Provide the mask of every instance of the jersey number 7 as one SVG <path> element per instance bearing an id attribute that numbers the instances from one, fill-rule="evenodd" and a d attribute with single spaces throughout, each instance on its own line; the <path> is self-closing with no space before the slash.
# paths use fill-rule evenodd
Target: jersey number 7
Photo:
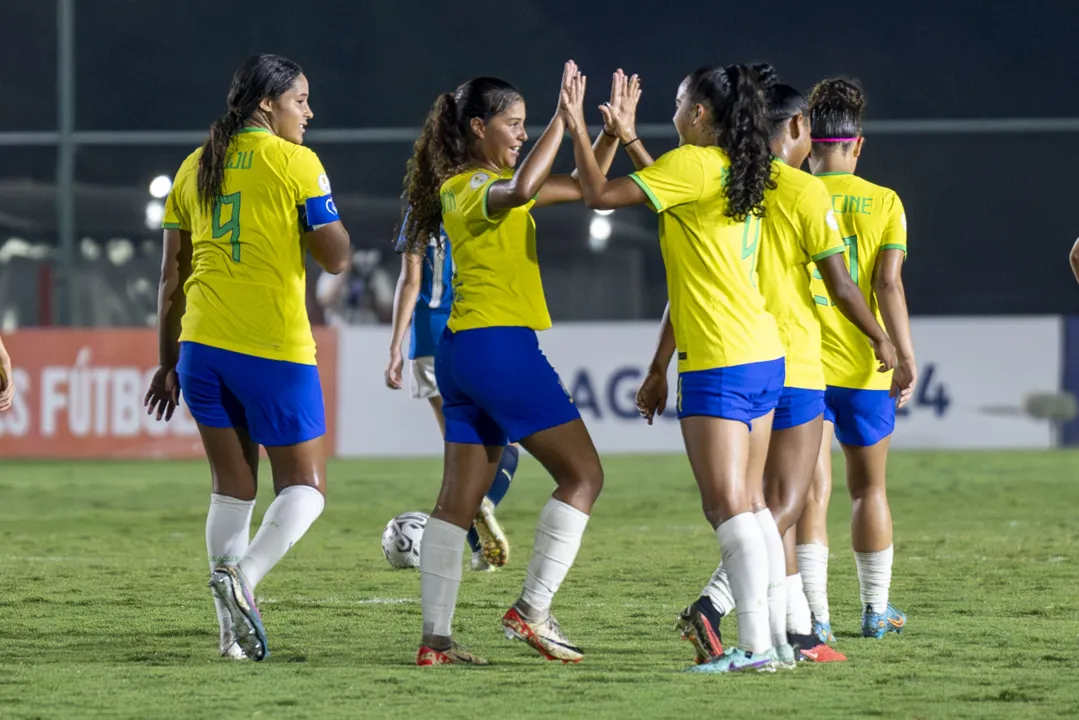
<path id="1" fill-rule="evenodd" d="M 240 192 L 219 196 L 213 210 L 212 227 L 212 237 L 216 240 L 228 234 L 230 243 L 232 260 L 237 263 L 241 261 L 240 234 L 240 220 L 241 198 Z M 226 223 L 221 222 L 222 209 L 225 205 L 230 207 L 229 218 Z"/>

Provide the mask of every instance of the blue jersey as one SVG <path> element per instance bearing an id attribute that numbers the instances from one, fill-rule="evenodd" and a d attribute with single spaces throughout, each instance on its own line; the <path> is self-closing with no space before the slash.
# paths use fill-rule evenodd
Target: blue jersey
<path id="1" fill-rule="evenodd" d="M 435 348 L 448 320 L 453 300 L 453 265 L 450 241 L 444 229 L 440 228 L 440 238 L 431 238 L 425 251 L 420 289 L 412 320 L 411 340 L 409 355 L 410 359 L 435 355 Z M 398 253 L 405 252 L 406 241 L 403 226 L 395 248 Z"/>

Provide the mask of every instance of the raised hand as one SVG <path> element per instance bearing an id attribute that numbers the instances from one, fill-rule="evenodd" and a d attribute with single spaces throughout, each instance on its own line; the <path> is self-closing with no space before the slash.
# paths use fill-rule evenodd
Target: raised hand
<path id="1" fill-rule="evenodd" d="M 560 91 L 560 111 L 568 129 L 571 134 L 586 131 L 587 125 L 584 114 L 584 101 L 586 85 L 586 77 L 581 74 L 575 63 L 571 60 L 566 63 L 564 71 L 562 87 Z"/>
<path id="2" fill-rule="evenodd" d="M 620 68 L 612 75 L 611 99 L 599 107 L 604 119 L 604 129 L 608 134 L 617 136 L 624 145 L 636 138 L 635 119 L 636 111 L 641 95 L 640 79 L 638 75 L 627 77 Z"/>

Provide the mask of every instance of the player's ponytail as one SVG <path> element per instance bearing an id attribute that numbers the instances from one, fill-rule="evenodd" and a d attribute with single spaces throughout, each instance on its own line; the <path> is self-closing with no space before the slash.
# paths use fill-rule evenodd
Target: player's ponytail
<path id="1" fill-rule="evenodd" d="M 414 145 L 412 158 L 408 161 L 403 193 L 409 209 L 403 223 L 407 252 L 420 253 L 432 237 L 438 237 L 442 214 L 440 192 L 442 183 L 462 171 L 474 160 L 472 146 L 476 136 L 472 120 L 478 119 L 486 123 L 521 99 L 520 93 L 509 83 L 495 78 L 476 78 L 463 84 L 452 93 L 444 93 L 437 98 Z"/>
<path id="2" fill-rule="evenodd" d="M 764 91 L 778 82 L 771 65 L 760 64 L 755 66 L 737 65 L 699 69 L 688 78 L 691 101 L 707 106 L 711 111 L 718 144 L 728 155 L 731 167 L 724 186 L 727 203 L 725 215 L 740 222 L 750 215 L 764 217 L 764 191 L 777 187 L 771 176 L 772 169 L 769 142 L 769 128 Z"/>
<path id="3" fill-rule="evenodd" d="M 199 202 L 209 209 L 223 192 L 224 174 L 228 159 L 228 152 L 233 138 L 259 109 L 260 102 L 265 98 L 276 100 L 293 85 L 302 70 L 295 62 L 276 55 L 264 54 L 250 57 L 234 74 L 227 99 L 227 112 L 212 123 L 199 160 L 197 182 Z"/>
<path id="4" fill-rule="evenodd" d="M 810 135 L 814 142 L 814 151 L 826 151 L 837 147 L 844 153 L 853 147 L 853 141 L 862 136 L 862 119 L 866 105 L 865 93 L 857 81 L 844 78 L 830 78 L 821 81 L 812 90 L 809 101 Z"/>

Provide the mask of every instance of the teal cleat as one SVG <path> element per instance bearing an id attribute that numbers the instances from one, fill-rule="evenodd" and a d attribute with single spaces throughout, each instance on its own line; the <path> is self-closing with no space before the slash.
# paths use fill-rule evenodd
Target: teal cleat
<path id="1" fill-rule="evenodd" d="M 238 569 L 233 566 L 220 566 L 212 572 L 209 584 L 213 592 L 226 606 L 232 618 L 236 642 L 247 657 L 255 661 L 262 661 L 270 655 L 265 631 L 253 596 Z"/>
<path id="2" fill-rule="evenodd" d="M 868 605 L 862 615 L 862 637 L 880 639 L 890 632 L 900 633 L 906 625 L 906 614 L 895 608 L 889 603 L 883 614 L 874 613 Z"/>
<path id="3" fill-rule="evenodd" d="M 686 672 L 713 674 L 722 673 L 749 672 L 775 672 L 780 662 L 775 650 L 771 649 L 763 653 L 755 654 L 747 653 L 739 648 L 731 648 L 721 655 L 706 663 L 694 665 L 688 668 Z"/>
<path id="4" fill-rule="evenodd" d="M 821 623 L 814 618 L 812 628 L 812 635 L 816 637 L 820 644 L 834 645 L 836 641 L 831 629 L 830 622 Z"/>

